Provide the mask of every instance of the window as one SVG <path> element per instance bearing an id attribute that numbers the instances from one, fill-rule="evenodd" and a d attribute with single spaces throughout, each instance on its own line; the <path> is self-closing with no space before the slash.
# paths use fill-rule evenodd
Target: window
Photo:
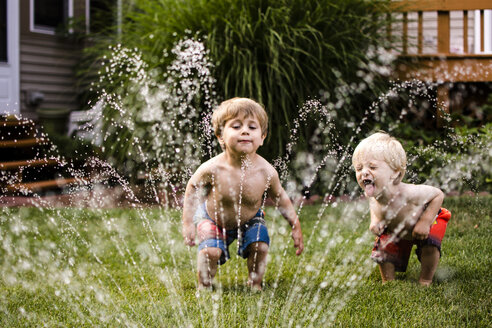
<path id="1" fill-rule="evenodd" d="M 115 14 L 117 10 L 118 5 L 116 0 L 90 0 L 90 11 L 89 15 L 90 17 L 90 21 L 89 25 L 91 33 L 101 33 L 109 28 L 113 27 L 116 23 Z"/>
<path id="2" fill-rule="evenodd" d="M 0 62 L 6 62 L 8 61 L 7 52 L 7 0 L 0 0 Z"/>
<path id="3" fill-rule="evenodd" d="M 31 31 L 40 33 L 51 34 L 55 34 L 56 29 L 67 23 L 69 18 L 73 16 L 73 0 L 31 0 Z"/>

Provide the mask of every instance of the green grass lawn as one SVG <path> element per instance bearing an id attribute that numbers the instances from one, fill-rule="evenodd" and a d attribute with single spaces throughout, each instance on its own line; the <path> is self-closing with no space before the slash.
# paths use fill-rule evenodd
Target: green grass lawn
<path id="1" fill-rule="evenodd" d="M 198 293 L 196 289 L 196 248 L 185 247 L 180 234 L 180 212 L 167 209 L 117 209 L 109 210 L 65 208 L 61 209 L 0 208 L 0 327 L 32 326 L 187 327 L 324 327 L 330 325 L 348 327 L 490 327 L 492 303 L 491 222 L 492 196 L 447 198 L 444 205 L 453 213 L 442 247 L 442 258 L 433 285 L 429 288 L 420 287 L 417 283 L 420 268 L 416 255 L 412 255 L 407 272 L 397 276 L 397 280 L 382 286 L 376 265 L 368 260 L 374 237 L 368 233 L 368 211 L 366 202 L 342 203 L 336 205 L 303 207 L 301 213 L 306 249 L 300 257 L 296 257 L 287 223 L 272 209 L 267 209 L 267 220 L 272 242 L 263 293 L 254 293 L 245 287 L 247 278 L 246 262 L 236 256 L 219 268 L 215 290 Z M 237 250 L 233 244 L 231 254 Z"/>

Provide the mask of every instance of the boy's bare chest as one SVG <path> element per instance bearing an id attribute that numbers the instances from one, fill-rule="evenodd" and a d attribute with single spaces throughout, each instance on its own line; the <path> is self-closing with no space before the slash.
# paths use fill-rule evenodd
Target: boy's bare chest
<path id="1" fill-rule="evenodd" d="M 260 170 L 247 170 L 243 171 L 237 170 L 228 170 L 215 175 L 212 185 L 218 200 L 219 200 L 223 203 L 231 203 L 238 204 L 240 202 L 244 205 L 256 206 L 261 200 L 263 195 L 268 188 L 268 182 L 264 173 Z"/>
<path id="2" fill-rule="evenodd" d="M 415 204 L 411 202 L 399 201 L 401 202 L 395 202 L 387 206 L 381 208 L 381 216 L 384 221 L 386 221 L 388 228 L 396 227 L 399 226 L 408 229 L 414 226 L 414 225 L 423 212 L 423 206 Z"/>

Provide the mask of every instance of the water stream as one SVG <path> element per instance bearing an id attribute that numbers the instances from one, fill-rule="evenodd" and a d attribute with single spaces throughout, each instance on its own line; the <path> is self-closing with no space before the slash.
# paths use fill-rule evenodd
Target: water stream
<path id="1" fill-rule="evenodd" d="M 57 204 L 54 198 L 35 196 L 31 199 L 32 207 L 1 207 L 0 212 L 0 312 L 5 324 L 37 325 L 116 326 L 142 327 L 175 325 L 181 327 L 225 327 L 234 322 L 238 326 L 277 327 L 304 327 L 327 326 L 334 323 L 338 314 L 376 268 L 368 257 L 373 238 L 368 229 L 368 209 L 349 167 L 353 144 L 362 137 L 372 120 L 384 122 L 386 104 L 405 90 L 413 90 L 415 96 L 432 98 L 427 85 L 418 81 L 398 82 L 367 109 L 364 120 L 352 122 L 353 132 L 348 145 L 330 143 L 318 145 L 316 153 L 296 151 L 299 129 L 307 120 L 317 119 L 325 136 L 338 134 L 334 120 L 348 90 L 341 85 L 339 101 L 326 104 L 314 99 L 306 101 L 293 125 L 285 154 L 274 161 L 284 187 L 295 201 L 298 217 L 310 219 L 310 228 L 304 231 L 305 254 L 297 259 L 293 253 L 289 227 L 275 208 L 264 198 L 263 205 L 272 242 L 263 292 L 256 294 L 246 288 L 247 272 L 246 263 L 233 256 L 229 263 L 219 267 L 214 291 L 197 291 L 196 249 L 185 246 L 181 236 L 180 207 L 186 182 L 205 156 L 211 157 L 219 152 L 210 123 L 211 112 L 217 104 L 206 48 L 197 39 L 179 41 L 171 52 L 176 58 L 166 74 L 166 84 L 158 84 L 154 76 L 163 72 L 149 71 L 137 51 L 117 46 L 101 72 L 101 79 L 113 76 L 123 67 L 131 71 L 131 87 L 121 94 L 100 89 L 100 100 L 119 114 L 111 116 L 111 126 L 104 135 L 101 129 L 86 131 L 96 143 L 106 140 L 124 141 L 130 145 L 125 151 L 134 160 L 130 165 L 138 165 L 145 180 L 145 194 L 152 202 L 143 201 L 127 177 L 115 168 L 115 162 L 91 158 L 91 166 L 96 167 L 91 186 L 72 187 L 64 192 L 70 203 Z M 490 158 L 490 140 L 465 140 L 449 129 L 442 141 L 425 148 L 421 152 L 438 152 L 447 146 L 473 143 L 473 152 L 446 163 L 432 180 L 424 181 L 448 192 L 456 189 L 465 179 L 473 179 L 470 168 L 480 166 L 485 170 L 491 170 L 490 160 L 487 165 L 483 158 Z M 306 189 L 310 190 L 315 182 L 323 185 L 318 207 L 307 206 Z M 128 97 L 139 99 L 140 112 L 131 110 Z M 408 113 L 402 110 L 400 120 L 385 128 L 390 134 Z M 83 179 L 87 174 L 73 166 L 70 173 Z M 419 173 L 410 169 L 406 179 L 416 180 Z M 335 196 L 337 190 L 347 189 L 347 199 Z M 124 198 L 126 207 L 119 208 L 120 195 Z M 409 157 L 409 168 L 419 158 Z"/>

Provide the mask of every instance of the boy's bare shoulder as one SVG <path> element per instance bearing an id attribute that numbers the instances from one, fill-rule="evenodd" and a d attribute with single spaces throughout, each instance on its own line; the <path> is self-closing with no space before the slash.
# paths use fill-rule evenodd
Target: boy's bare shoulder
<path id="1" fill-rule="evenodd" d="M 413 184 L 403 183 L 403 193 L 407 199 L 407 200 L 420 203 L 425 203 L 429 201 L 443 192 L 440 189 L 433 186 L 422 184 Z"/>
<path id="2" fill-rule="evenodd" d="M 200 181 L 205 182 L 203 181 L 208 181 L 210 176 L 215 173 L 219 169 L 223 162 L 222 160 L 221 162 L 221 154 L 218 155 L 208 160 L 200 165 L 195 172 L 189 182 L 196 183 Z"/>
<path id="3" fill-rule="evenodd" d="M 266 174 L 270 176 L 278 176 L 278 173 L 274 166 L 261 156 L 259 155 L 256 156 L 256 161 L 255 166 L 260 169 L 265 171 Z"/>
<path id="4" fill-rule="evenodd" d="M 208 171 L 212 171 L 214 170 L 223 163 L 222 156 L 223 158 L 223 153 L 217 155 L 203 163 L 200 166 L 197 170 Z"/>

